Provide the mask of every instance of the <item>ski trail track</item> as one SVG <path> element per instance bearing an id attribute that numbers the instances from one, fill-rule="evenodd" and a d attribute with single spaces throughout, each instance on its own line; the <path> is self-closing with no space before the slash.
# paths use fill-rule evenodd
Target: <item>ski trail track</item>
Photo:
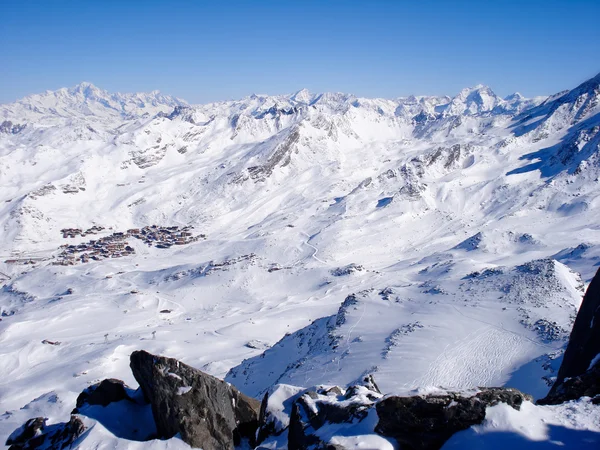
<path id="1" fill-rule="evenodd" d="M 421 377 L 413 381 L 413 386 L 455 388 L 469 388 L 477 386 L 487 386 L 498 384 L 504 376 L 509 376 L 501 370 L 512 365 L 523 353 L 523 346 L 529 344 L 526 339 L 513 333 L 499 330 L 491 326 L 483 326 L 445 348 L 430 365 L 425 374 Z"/>

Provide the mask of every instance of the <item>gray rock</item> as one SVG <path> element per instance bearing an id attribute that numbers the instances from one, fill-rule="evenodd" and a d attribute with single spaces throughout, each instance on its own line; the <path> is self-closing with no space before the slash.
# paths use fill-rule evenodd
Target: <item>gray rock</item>
<path id="1" fill-rule="evenodd" d="M 47 426 L 45 418 L 40 417 L 28 420 L 23 426 L 13 432 L 6 442 L 6 445 L 10 445 L 9 450 L 23 450 L 44 449 L 61 450 L 67 448 L 71 448 L 76 441 L 82 436 L 86 429 L 82 421 L 76 416 L 72 415 L 69 422 Z"/>
<path id="2" fill-rule="evenodd" d="M 39 417 L 27 420 L 24 425 L 23 425 L 12 433 L 8 438 L 5 445 L 20 445 L 24 444 L 29 440 L 39 434 L 42 434 L 44 429 L 46 425 L 47 418 Z"/>
<path id="3" fill-rule="evenodd" d="M 309 448 L 322 448 L 324 444 L 320 439 L 309 432 L 307 432 L 307 428 L 309 428 L 309 420 L 303 413 L 301 405 L 299 403 L 295 402 L 292 407 L 292 411 L 290 417 L 290 423 L 288 429 L 288 450 L 305 450 Z"/>
<path id="4" fill-rule="evenodd" d="M 258 429 L 256 443 L 259 444 L 265 440 L 268 436 L 275 435 L 276 431 L 274 423 L 270 419 L 270 413 L 268 410 L 268 393 L 265 393 L 261 403 L 259 415 L 259 427 Z"/>
<path id="5" fill-rule="evenodd" d="M 332 275 L 338 277 L 349 275 L 354 274 L 352 273 L 363 271 L 364 267 L 360 265 L 353 263 L 348 264 L 348 265 L 334 269 L 331 272 Z"/>
<path id="6" fill-rule="evenodd" d="M 89 387 L 82 392 L 78 397 L 76 403 L 76 409 L 72 412 L 77 414 L 77 409 L 82 407 L 84 404 L 106 406 L 113 402 L 117 402 L 123 400 L 132 400 L 127 393 L 125 385 L 123 381 L 115 379 L 105 379 L 99 383 Z"/>
<path id="7" fill-rule="evenodd" d="M 27 126 L 24 124 L 14 124 L 10 121 L 5 120 L 1 123 L 0 124 L 0 133 L 13 134 L 17 134 L 21 132 Z"/>
<path id="8" fill-rule="evenodd" d="M 487 407 L 501 403 L 505 403 L 518 410 L 523 401 L 532 400 L 531 396 L 526 395 L 515 389 L 507 388 L 483 388 L 481 392 L 469 397 L 453 392 L 437 395 L 402 397 L 393 396 L 384 399 L 377 403 L 376 407 L 379 418 L 375 431 L 383 436 L 396 439 L 403 450 L 435 450 L 441 448 L 446 441 L 455 433 L 480 423 L 484 420 Z"/>
<path id="9" fill-rule="evenodd" d="M 600 404 L 600 363 L 599 363 L 581 375 L 566 379 L 555 389 L 554 389 L 544 398 L 537 401 L 537 404 L 544 405 L 554 405 L 563 403 L 567 401 L 579 399 L 584 396 L 593 398 L 593 403 Z"/>
<path id="10" fill-rule="evenodd" d="M 297 399 L 292 406 L 288 431 L 288 450 L 320 449 L 333 450 L 344 448 L 322 441 L 315 432 L 327 424 L 358 423 L 367 417 L 369 411 L 375 403 L 371 400 L 382 396 L 378 392 L 369 390 L 367 386 L 353 386 L 347 389 L 343 402 L 336 397 L 329 394 L 337 390 L 341 393 L 341 388 L 333 388 L 320 392 L 308 391 Z M 368 375 L 363 381 L 376 387 L 372 376 Z"/>
<path id="11" fill-rule="evenodd" d="M 180 433 L 182 440 L 193 447 L 200 447 L 206 450 L 232 449 L 244 438 L 248 438 L 252 446 L 258 423 L 260 402 L 242 394 L 236 389 L 225 382 L 184 364 L 175 359 L 152 355 L 144 351 L 137 351 L 131 354 L 130 367 L 143 392 L 146 399 L 151 405 L 159 437 L 170 438 Z"/>
<path id="12" fill-rule="evenodd" d="M 353 386 L 348 388 L 345 394 L 346 399 L 349 399 L 355 396 L 360 394 L 364 389 L 361 388 L 366 388 L 369 392 L 366 394 L 369 399 L 373 401 L 379 398 L 382 394 L 372 374 L 368 374 L 360 378 Z"/>
<path id="13" fill-rule="evenodd" d="M 539 404 L 557 404 L 587 396 L 593 397 L 600 394 L 600 268 L 589 285 L 578 313 L 572 330 L 567 348 L 555 382 L 549 393 L 545 398 L 538 401 Z"/>
<path id="14" fill-rule="evenodd" d="M 286 167 L 291 161 L 291 156 L 296 146 L 300 139 L 300 134 L 298 129 L 293 129 L 283 142 L 279 144 L 268 158 L 263 165 L 258 166 L 248 167 L 248 172 L 251 178 L 256 182 L 263 181 L 272 174 L 276 167 Z"/>

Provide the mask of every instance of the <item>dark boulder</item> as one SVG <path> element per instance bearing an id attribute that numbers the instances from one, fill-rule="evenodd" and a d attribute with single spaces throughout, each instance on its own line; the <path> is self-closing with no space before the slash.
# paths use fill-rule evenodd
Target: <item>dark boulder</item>
<path id="1" fill-rule="evenodd" d="M 72 415 L 69 422 L 56 424 L 48 426 L 46 424 L 47 419 L 40 417 L 28 420 L 23 426 L 13 432 L 6 442 L 6 445 L 10 445 L 9 450 L 22 450 L 45 449 L 60 450 L 72 447 L 75 442 L 82 436 L 86 429 L 82 421 L 76 416 Z"/>
<path id="2" fill-rule="evenodd" d="M 268 410 L 268 402 L 269 396 L 266 392 L 262 400 L 260 408 L 259 417 L 259 423 L 257 435 L 256 439 L 256 443 L 258 444 L 265 440 L 268 436 L 276 434 L 276 429 L 274 423 L 270 419 L 270 414 Z"/>
<path id="3" fill-rule="evenodd" d="M 600 268 L 588 287 L 576 318 L 557 378 L 548 395 L 543 399 L 539 400 L 537 404 L 557 404 L 577 399 L 584 395 L 592 397 L 600 394 Z"/>
<path id="4" fill-rule="evenodd" d="M 346 390 L 345 397 L 347 399 L 354 397 L 365 392 L 369 400 L 374 401 L 380 398 L 382 394 L 377 384 L 376 383 L 372 374 L 369 374 L 359 379 L 357 383 L 353 385 Z"/>
<path id="5" fill-rule="evenodd" d="M 518 410 L 523 402 L 527 400 L 532 401 L 531 397 L 515 389 L 505 388 L 484 388 L 478 393 L 469 397 L 459 393 L 450 392 L 438 395 L 403 397 L 392 396 L 384 399 L 377 403 L 376 407 L 379 421 L 375 429 L 378 434 L 396 439 L 403 450 L 433 450 L 441 448 L 446 441 L 455 433 L 480 423 L 484 420 L 487 407 L 501 403 L 505 403 Z"/>
<path id="6" fill-rule="evenodd" d="M 123 381 L 116 379 L 106 379 L 101 382 L 88 387 L 78 396 L 75 409 L 71 413 L 87 417 L 100 423 L 110 432 L 119 438 L 139 442 L 157 439 L 156 426 L 153 416 L 151 405 L 145 401 L 141 388 L 135 391 L 125 385 Z"/>
<path id="7" fill-rule="evenodd" d="M 260 402 L 244 395 L 227 383 L 171 358 L 156 356 L 144 351 L 137 351 L 131 354 L 130 366 L 134 376 L 140 385 L 146 400 L 151 404 L 159 438 L 170 438 L 180 433 L 182 440 L 193 447 L 200 447 L 206 450 L 232 449 L 246 437 L 253 446 L 258 422 Z"/>
<path id="8" fill-rule="evenodd" d="M 309 419 L 305 414 L 300 403 L 296 402 L 292 406 L 292 410 L 290 418 L 290 423 L 288 429 L 288 450 L 307 450 L 309 447 L 316 448 L 324 447 L 324 443 L 310 432 L 315 430 L 308 430 L 310 426 Z"/>
<path id="9" fill-rule="evenodd" d="M 12 433 L 8 438 L 5 445 L 20 445 L 24 444 L 31 439 L 37 435 L 42 434 L 44 429 L 46 425 L 47 418 L 39 417 L 27 420 L 24 425 L 23 425 Z"/>
<path id="10" fill-rule="evenodd" d="M 316 431 L 326 425 L 346 423 L 358 423 L 366 418 L 375 401 L 381 397 L 380 393 L 372 390 L 365 386 L 356 385 L 348 388 L 344 395 L 339 387 L 319 390 L 318 392 L 309 391 L 297 398 L 292 406 L 288 431 L 288 450 L 320 449 L 333 450 L 342 448 L 341 447 L 324 442 L 318 437 Z M 364 382 L 372 382 L 371 386 L 377 387 L 371 377 L 365 378 Z"/>
<path id="11" fill-rule="evenodd" d="M 325 424 L 332 423 L 352 422 L 354 420 L 360 421 L 365 418 L 371 405 L 365 406 L 366 405 L 345 407 L 338 404 L 318 402 L 311 402 L 311 397 L 314 392 L 309 392 L 301 397 L 293 404 L 288 431 L 288 450 L 338 450 L 343 449 L 342 447 L 324 442 L 314 433 Z M 311 403 L 318 409 L 311 408 Z"/>
<path id="12" fill-rule="evenodd" d="M 21 132 L 27 126 L 24 124 L 14 124 L 10 121 L 6 120 L 1 123 L 0 124 L 0 133 L 13 134 L 17 134 Z"/>
<path id="13" fill-rule="evenodd" d="M 89 387 L 82 392 L 78 397 L 76 403 L 76 409 L 72 412 L 77 414 L 77 410 L 86 404 L 91 405 L 99 405 L 105 407 L 114 402 L 118 402 L 124 400 L 131 400 L 126 390 L 126 387 L 123 381 L 115 379 L 105 379 L 99 383 Z"/>

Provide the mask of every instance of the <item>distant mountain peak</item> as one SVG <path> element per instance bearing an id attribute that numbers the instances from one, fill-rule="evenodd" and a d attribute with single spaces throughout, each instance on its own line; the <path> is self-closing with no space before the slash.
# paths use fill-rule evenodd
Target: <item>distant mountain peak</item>
<path id="1" fill-rule="evenodd" d="M 2 105 L 2 117 L 17 119 L 21 122 L 31 120 L 39 121 L 43 117 L 93 117 L 102 118 L 116 117 L 120 118 L 142 116 L 146 114 L 154 115 L 160 112 L 166 113 L 172 111 L 175 106 L 188 104 L 183 101 L 174 97 L 162 95 L 158 90 L 147 93 L 135 93 L 131 94 L 111 93 L 98 87 L 90 82 L 84 81 L 74 86 L 28 96 L 12 104 Z"/>
<path id="2" fill-rule="evenodd" d="M 477 84 L 477 85 L 471 87 L 467 87 L 461 90 L 457 97 L 461 97 L 471 95 L 475 93 L 484 93 L 492 95 L 496 95 L 490 87 L 486 85 L 481 84 Z"/>
<path id="3" fill-rule="evenodd" d="M 470 115 L 479 114 L 491 111 L 503 101 L 488 86 L 481 84 L 472 87 L 462 89 L 450 102 L 444 112 L 445 115 L 460 115 L 465 114 Z"/>
<path id="4" fill-rule="evenodd" d="M 99 89 L 92 83 L 87 81 L 83 81 L 72 88 L 75 90 L 80 90 L 90 88 L 95 89 Z"/>
<path id="5" fill-rule="evenodd" d="M 99 88 L 90 82 L 83 81 L 75 86 L 66 90 L 72 94 L 81 94 L 87 97 L 92 95 L 97 96 L 101 94 L 104 95 L 109 95 L 107 92 Z"/>
<path id="6" fill-rule="evenodd" d="M 292 100 L 301 103 L 310 103 L 311 100 L 314 96 L 308 89 L 304 88 L 295 93 L 289 98 Z"/>
<path id="7" fill-rule="evenodd" d="M 514 93 L 509 95 L 504 98 L 505 101 L 509 101 L 524 100 L 525 98 L 521 93 L 517 92 Z"/>

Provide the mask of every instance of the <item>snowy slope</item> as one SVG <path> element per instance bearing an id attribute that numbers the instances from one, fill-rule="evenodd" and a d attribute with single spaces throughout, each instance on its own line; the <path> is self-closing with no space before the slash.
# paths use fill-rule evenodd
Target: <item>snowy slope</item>
<path id="1" fill-rule="evenodd" d="M 600 76 L 566 93 L 545 99 L 526 99 L 516 94 L 502 100 L 484 85 L 462 91 L 456 97 L 410 97 L 391 100 L 358 98 L 348 94 L 299 92 L 285 96 L 252 96 L 236 101 L 193 106 L 163 94 L 110 94 L 87 83 L 0 106 L 0 283 L 0 358 L 0 402 L 7 413 L 0 417 L 0 435 L 7 435 L 28 418 L 32 407 L 53 421 L 65 421 L 79 391 L 101 378 L 116 377 L 135 385 L 127 366 L 130 352 L 139 348 L 176 358 L 236 384 L 241 390 L 256 396 L 277 381 L 294 384 L 349 383 L 370 372 L 386 392 L 405 392 L 420 388 L 508 384 L 541 397 L 556 368 L 585 285 L 600 258 L 600 236 L 598 232 L 600 113 L 598 107 Z M 182 244 L 157 245 L 131 235 L 121 240 L 134 250 L 123 257 L 118 249 L 83 264 L 83 250 L 75 250 L 74 265 L 58 265 L 67 244 L 78 245 L 149 225 L 195 227 L 189 231 L 204 238 Z M 98 424 L 83 445 L 127 446 L 129 442 L 115 437 Z M 87 229 L 104 227 L 85 236 L 63 237 L 63 228 Z"/>

